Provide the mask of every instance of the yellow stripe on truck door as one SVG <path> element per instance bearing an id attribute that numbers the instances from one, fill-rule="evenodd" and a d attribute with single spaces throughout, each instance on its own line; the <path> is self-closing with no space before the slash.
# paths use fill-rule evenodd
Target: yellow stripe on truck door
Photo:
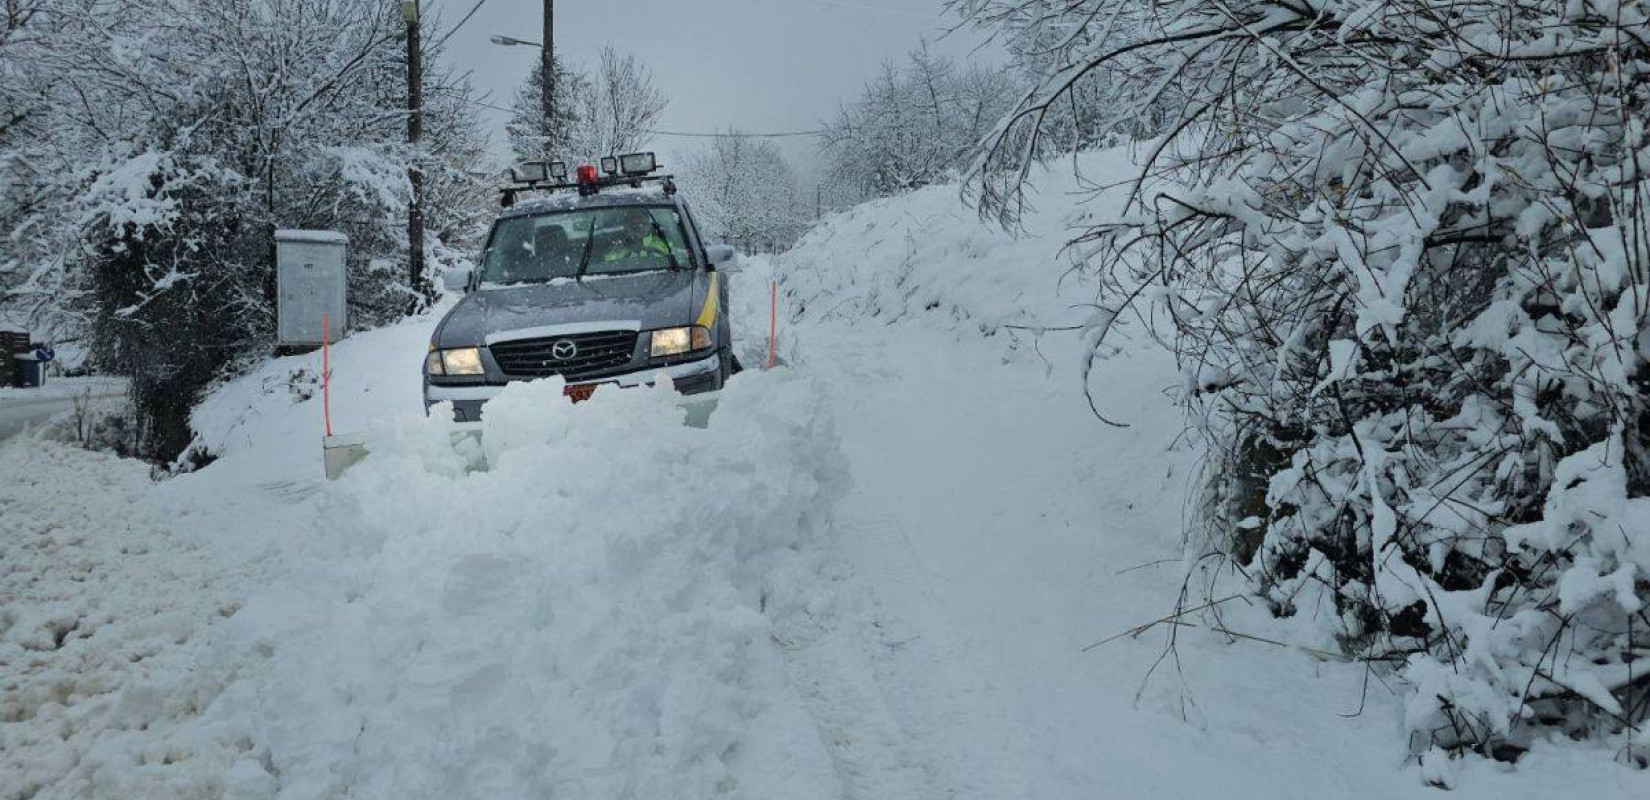
<path id="1" fill-rule="evenodd" d="M 697 326 L 709 328 L 715 324 L 719 308 L 719 272 L 710 272 L 709 290 L 701 312 L 695 323 Z"/>

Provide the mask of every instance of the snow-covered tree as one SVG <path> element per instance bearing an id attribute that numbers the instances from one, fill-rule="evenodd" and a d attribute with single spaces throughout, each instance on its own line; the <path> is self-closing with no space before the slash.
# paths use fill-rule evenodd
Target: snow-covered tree
<path id="1" fill-rule="evenodd" d="M 545 160 L 573 157 L 575 139 L 582 136 L 582 98 L 590 93 L 590 80 L 584 73 L 568 66 L 557 52 L 554 61 L 557 95 L 553 122 L 546 124 L 542 101 L 544 86 L 542 70 L 534 68 L 517 91 L 507 129 L 512 152 L 518 161 Z"/>
<path id="2" fill-rule="evenodd" d="M 1096 71 L 1076 77 L 1039 125 L 1045 143 L 1039 155 L 1068 152 L 1104 145 L 1123 138 L 1143 138 L 1159 134 L 1170 106 L 1181 100 L 1174 87 L 1165 87 L 1157 103 L 1135 104 L 1133 95 L 1140 87 L 1129 80 L 1120 80 L 1112 71 Z M 1116 27 L 1136 25 L 1147 5 L 1107 9 L 1114 15 L 1110 25 L 1074 25 L 1060 13 L 1064 8 L 1047 3 L 1035 14 L 1025 5 L 1010 7 L 1013 11 L 994 18 L 1009 53 L 1011 70 L 1028 82 L 1035 82 L 1055 71 L 1075 55 L 1090 51 L 1096 39 Z M 1120 107 L 1128 107 L 1131 113 L 1120 118 L 1115 112 Z"/>
<path id="3" fill-rule="evenodd" d="M 373 325 L 403 314 L 416 297 L 405 270 L 409 165 L 423 170 L 428 188 L 426 225 L 441 236 L 472 237 L 480 189 L 465 171 L 481 148 L 467 104 L 468 87 L 436 67 L 427 76 L 427 136 L 416 151 L 406 144 L 404 29 L 398 7 L 373 0 L 57 0 L 6 40 L 4 69 L 21 77 L 8 91 L 27 130 L 0 135 L 0 164 L 14 178 L 0 242 L 0 301 L 51 321 L 56 330 L 89 332 L 100 367 L 132 376 L 146 455 L 165 460 L 177 456 L 189 440 L 187 412 L 200 389 L 238 359 L 267 352 L 273 338 L 274 294 L 273 231 L 279 228 L 326 228 L 350 235 L 351 322 Z M 439 239 L 430 248 L 438 259 L 448 252 Z"/>
<path id="4" fill-rule="evenodd" d="M 600 54 L 597 68 L 591 79 L 592 89 L 582 97 L 586 139 L 582 144 L 583 153 L 590 156 L 608 156 L 641 150 L 652 135 L 651 131 L 669 103 L 667 98 L 654 84 L 649 70 L 631 54 L 621 55 L 610 47 L 604 47 Z"/>
<path id="5" fill-rule="evenodd" d="M 733 244 L 745 252 L 774 252 L 788 248 L 801 234 L 811 214 L 811 207 L 801 202 L 794 169 L 776 146 L 732 131 L 689 155 L 683 174 L 685 195 L 690 202 L 702 229 L 709 238 Z"/>
<path id="6" fill-rule="evenodd" d="M 587 73 L 557 61 L 557 90 L 554 129 L 547 132 L 542 110 L 542 75 L 537 69 L 530 74 L 515 98 L 510 129 L 512 148 L 519 159 L 539 158 L 585 161 L 643 149 L 652 136 L 652 130 L 668 105 L 668 98 L 654 85 L 650 70 L 633 55 L 621 54 L 609 46 L 602 49 L 593 73 Z"/>
<path id="7" fill-rule="evenodd" d="M 1650 142 L 1650 7 L 1616 0 L 1255 0 L 1164 0 L 958 0 L 961 10 L 1013 32 L 1059 30 L 1070 42 L 1002 124 L 975 184 L 986 209 L 1010 221 L 1018 211 L 1028 163 L 1073 91 L 1095 74 L 1125 90 L 1103 122 L 1161 113 L 1163 136 L 1140 143 L 1143 171 L 1122 224 L 1096 228 L 1080 241 L 1106 281 L 1091 336 L 1099 344 L 1120 314 L 1136 314 L 1166 328 L 1184 369 L 1184 401 L 1210 447 L 1202 539 L 1252 580 L 1277 613 L 1318 618 L 1352 655 L 1400 670 L 1414 690 L 1406 717 L 1415 751 L 1430 759 L 1471 749 L 1514 758 L 1544 729 L 1612 737 L 1622 757 L 1645 765 L 1650 691 L 1650 372 L 1650 218 L 1645 203 Z"/>
<path id="8" fill-rule="evenodd" d="M 857 100 L 841 109 L 836 118 L 827 125 L 822 146 L 828 165 L 828 178 L 838 189 L 862 198 L 883 196 L 945 181 L 967 169 L 976 145 L 1011 108 L 1018 89 L 1007 71 L 972 66 L 960 70 L 952 60 L 932 54 L 925 44 L 911 53 L 903 67 L 888 62 Z"/>

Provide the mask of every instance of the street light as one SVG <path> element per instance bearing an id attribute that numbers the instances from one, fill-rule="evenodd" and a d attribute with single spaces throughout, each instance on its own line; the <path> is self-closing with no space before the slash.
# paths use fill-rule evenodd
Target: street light
<path id="1" fill-rule="evenodd" d="M 542 50 L 543 45 L 537 42 L 515 38 L 507 36 L 494 34 L 489 40 L 494 44 L 504 46 L 516 46 L 521 45 L 541 48 Z"/>
<path id="2" fill-rule="evenodd" d="M 543 0 L 543 34 L 541 42 L 534 42 L 500 34 L 493 35 L 489 40 L 496 45 L 509 47 L 520 46 L 538 47 L 541 51 L 540 56 L 543 88 L 541 94 L 541 112 L 545 135 L 551 135 L 555 128 L 555 91 L 556 87 L 555 60 L 554 10 L 555 0 Z"/>

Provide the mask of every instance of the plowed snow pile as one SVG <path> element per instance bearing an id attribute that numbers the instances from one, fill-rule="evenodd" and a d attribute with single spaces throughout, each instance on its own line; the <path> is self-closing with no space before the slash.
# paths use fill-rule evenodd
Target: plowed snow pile
<path id="1" fill-rule="evenodd" d="M 317 452 L 313 436 L 294 444 L 311 450 L 308 476 L 262 485 L 297 500 L 282 531 L 247 559 L 259 567 L 210 639 L 175 651 L 160 673 L 121 677 L 113 724 L 101 722 L 82 737 L 60 737 L 28 725 L 31 719 L 66 732 L 112 712 L 94 698 L 78 713 L 8 714 L 2 797 L 77 797 L 394 798 L 570 798 L 827 797 L 831 781 L 816 730 L 793 693 L 767 617 L 830 601 L 817 580 L 825 513 L 841 485 L 839 460 L 818 390 L 800 376 L 777 373 L 730 388 L 707 429 L 687 427 L 675 398 L 662 390 L 606 392 L 575 408 L 552 382 L 515 386 L 490 406 L 481 444 L 416 412 L 374 426 L 371 457 L 334 485 L 309 485 Z M 258 447 L 228 456 L 215 488 L 233 493 L 225 479 L 259 472 Z M 49 674 L 29 684 L 83 680 L 84 658 L 38 665 Z M 210 480 L 216 466 L 160 490 L 181 505 Z M 49 620 L 16 620 L 14 653 L 52 629 Z M 292 404 L 282 388 L 253 399 L 263 417 L 281 417 Z M 145 522 L 180 509 L 159 502 L 130 508 Z M 170 587 L 151 581 L 145 592 L 157 598 Z M 107 614 L 152 614 L 135 604 Z M 190 577 L 176 589 L 194 603 Z M 92 457 L 64 448 L 64 460 Z M 47 693 L 25 687 L 23 700 Z"/>
<path id="2" fill-rule="evenodd" d="M 776 379 L 762 391 L 730 394 L 709 431 L 686 427 L 674 399 L 659 391 L 620 392 L 574 409 L 553 382 L 514 387 L 489 407 L 482 446 L 453 447 L 447 426 L 413 419 L 375 440 L 374 455 L 326 497 L 309 540 L 289 543 L 306 567 L 249 605 L 234 626 L 249 649 L 268 642 L 267 679 L 237 684 L 223 702 L 257 724 L 246 733 L 263 744 L 287 797 L 706 797 L 733 792 L 754 797 L 791 773 L 817 769 L 789 690 L 762 611 L 809 601 L 819 514 L 831 496 L 835 460 L 818 400 L 801 380 Z M 333 520 L 351 527 L 350 536 L 335 536 Z"/>

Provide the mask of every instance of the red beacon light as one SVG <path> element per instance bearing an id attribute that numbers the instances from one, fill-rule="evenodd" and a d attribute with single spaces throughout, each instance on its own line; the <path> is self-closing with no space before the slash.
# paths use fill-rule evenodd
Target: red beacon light
<path id="1" fill-rule="evenodd" d="M 578 191 L 581 197 L 587 197 L 595 195 L 600 189 L 599 175 L 596 166 L 585 164 L 578 167 L 576 171 L 576 182 L 578 186 Z"/>

